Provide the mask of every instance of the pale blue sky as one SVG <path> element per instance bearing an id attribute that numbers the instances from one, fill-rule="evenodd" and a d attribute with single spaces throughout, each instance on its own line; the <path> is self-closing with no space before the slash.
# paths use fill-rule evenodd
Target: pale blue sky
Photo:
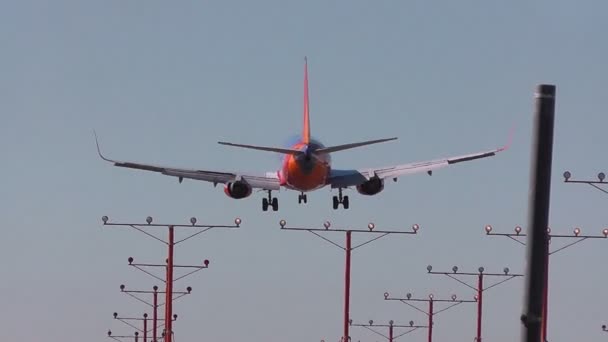
<path id="1" fill-rule="evenodd" d="M 7 1 L 0 3 L 0 140 L 2 163 L 0 207 L 4 232 L 0 252 L 0 294 L 3 341 L 105 340 L 108 327 L 117 333 L 132 332 L 112 319 L 112 312 L 139 316 L 146 308 L 118 292 L 121 282 L 132 288 L 151 288 L 155 283 L 126 265 L 128 256 L 151 262 L 165 260 L 163 246 L 131 230 L 101 228 L 101 215 L 124 221 L 144 220 L 148 214 L 163 222 L 180 222 L 197 215 L 200 222 L 231 222 L 236 215 L 244 219 L 241 231 L 210 232 L 179 247 L 176 258 L 181 264 L 211 259 L 211 268 L 175 285 L 194 287 L 193 295 L 175 304 L 177 342 L 194 338 L 221 341 L 337 341 L 341 335 L 343 271 L 343 253 L 306 233 L 279 231 L 280 218 L 297 225 L 319 225 L 329 219 L 337 226 L 364 226 L 370 221 L 383 228 L 406 229 L 414 222 L 422 225 L 419 236 L 395 236 L 356 251 L 353 257 L 352 318 L 357 321 L 423 322 L 425 317 L 403 305 L 383 301 L 383 293 L 470 297 L 474 294 L 456 282 L 426 275 L 426 265 L 475 271 L 480 265 L 495 273 L 507 265 L 515 272 L 524 272 L 524 249 L 508 240 L 483 236 L 483 226 L 490 223 L 503 232 L 526 223 L 530 139 L 534 86 L 544 82 L 558 85 L 551 218 L 552 231 L 567 233 L 577 224 L 586 232 L 598 233 L 605 225 L 606 196 L 588 187 L 562 184 L 561 173 L 569 168 L 576 177 L 593 177 L 604 168 L 606 114 L 604 102 L 608 72 L 606 1 L 374 1 L 89 1 Z M 328 145 L 398 135 L 398 141 L 333 155 L 335 167 L 379 166 L 479 151 L 505 144 L 511 125 L 517 128 L 512 148 L 497 157 L 442 169 L 431 177 L 421 174 L 388 183 L 384 192 L 370 199 L 351 192 L 351 210 L 331 210 L 331 191 L 324 189 L 309 195 L 309 205 L 298 206 L 296 193 L 280 192 L 280 212 L 261 213 L 261 192 L 239 202 L 225 196 L 220 187 L 148 173 L 115 168 L 97 158 L 92 132 L 96 128 L 106 154 L 118 159 L 220 170 L 271 171 L 278 167 L 277 157 L 263 152 L 241 151 L 217 145 L 218 139 L 275 146 L 299 131 L 301 126 L 303 56 L 309 58 L 312 133 Z M 601 323 L 608 323 L 605 274 L 601 274 L 608 247 L 603 240 L 587 242 L 552 258 L 549 336 L 551 341 L 602 340 Z M 523 281 L 515 281 L 489 291 L 485 296 L 484 341 L 511 341 L 519 338 Z M 473 340 L 475 306 L 462 306 L 436 316 L 435 340 Z M 352 329 L 354 340 L 377 341 L 363 330 Z M 422 340 L 426 333 L 420 330 L 411 340 Z"/>

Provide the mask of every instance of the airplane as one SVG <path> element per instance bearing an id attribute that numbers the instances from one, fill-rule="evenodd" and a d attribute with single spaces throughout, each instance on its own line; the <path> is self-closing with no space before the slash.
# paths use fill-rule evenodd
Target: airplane
<path id="1" fill-rule="evenodd" d="M 243 199 L 249 197 L 255 189 L 266 191 L 268 196 L 262 199 L 262 210 L 266 212 L 270 206 L 274 212 L 278 210 L 278 199 L 272 196 L 272 191 L 278 191 L 282 188 L 299 192 L 298 203 L 307 203 L 307 193 L 327 186 L 338 190 L 338 195 L 333 195 L 333 210 L 338 209 L 341 203 L 344 209 L 349 209 L 349 197 L 343 194 L 342 190 L 354 187 L 359 194 L 369 196 L 376 195 L 384 189 L 385 180 L 392 179 L 396 182 L 399 177 L 424 172 L 431 176 L 434 170 L 459 163 L 493 156 L 509 147 L 510 141 L 502 147 L 496 149 L 458 156 L 383 167 L 376 167 L 361 169 L 334 169 L 331 164 L 331 153 L 337 152 L 373 144 L 396 140 L 396 137 L 351 143 L 326 147 L 318 140 L 311 137 L 311 129 L 309 113 L 308 64 L 305 57 L 304 70 L 304 84 L 303 125 L 300 140 L 288 148 L 240 144 L 220 141 L 219 144 L 229 146 L 278 153 L 282 156 L 282 164 L 278 170 L 259 174 L 169 167 L 108 159 L 102 153 L 95 133 L 98 154 L 104 160 L 112 163 L 116 166 L 155 172 L 169 176 L 177 177 L 180 184 L 185 179 L 190 179 L 211 182 L 216 186 L 223 183 L 225 194 L 234 199 Z"/>

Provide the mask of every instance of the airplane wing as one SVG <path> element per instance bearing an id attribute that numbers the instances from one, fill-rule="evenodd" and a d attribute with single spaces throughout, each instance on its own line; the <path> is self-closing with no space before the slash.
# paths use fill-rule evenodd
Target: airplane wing
<path id="1" fill-rule="evenodd" d="M 372 178 L 377 177 L 381 179 L 386 179 L 397 178 L 401 176 L 424 172 L 430 173 L 434 170 L 446 167 L 450 165 L 459 163 L 493 156 L 500 152 L 506 150 L 510 143 L 500 148 L 469 154 L 440 159 L 383 167 L 354 170 L 333 170 L 328 181 L 332 188 L 344 188 L 359 185 Z"/>
<path id="2" fill-rule="evenodd" d="M 101 151 L 95 134 L 98 154 L 104 160 L 113 163 L 115 166 L 142 170 L 156 172 L 164 175 L 176 177 L 181 181 L 185 178 L 210 182 L 216 184 L 223 184 L 239 180 L 247 182 L 253 188 L 268 190 L 280 190 L 280 183 L 276 172 L 268 172 L 264 174 L 249 174 L 193 169 L 187 169 L 146 164 L 124 161 L 119 161 L 106 158 Z"/>

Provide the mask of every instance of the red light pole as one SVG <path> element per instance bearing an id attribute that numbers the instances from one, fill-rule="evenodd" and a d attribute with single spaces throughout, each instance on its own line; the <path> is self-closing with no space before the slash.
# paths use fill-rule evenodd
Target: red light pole
<path id="1" fill-rule="evenodd" d="M 158 337 L 157 331 L 159 326 L 158 321 L 163 321 L 166 319 L 158 319 L 158 308 L 167 304 L 165 303 L 158 304 L 158 295 L 166 293 L 163 291 L 158 291 L 158 287 L 156 286 L 153 287 L 153 291 L 135 290 L 127 290 L 123 283 L 120 287 L 121 292 L 126 294 L 140 302 L 152 307 L 153 311 L 152 325 L 152 329 L 143 330 L 147 333 L 152 332 L 152 342 L 158 342 L 157 335 Z M 192 288 L 188 286 L 185 292 L 179 291 L 174 291 L 173 294 L 178 296 L 173 298 L 173 302 L 174 301 L 186 295 L 191 293 Z M 149 302 L 141 298 L 141 294 L 153 294 L 153 299 L 152 303 Z M 177 315 L 173 313 L 173 322 L 177 320 Z M 121 320 L 124 323 L 130 326 L 135 328 L 135 327 Z M 118 319 L 115 312 L 115 316 L 114 318 Z"/>
<path id="2" fill-rule="evenodd" d="M 352 251 L 358 248 L 368 244 L 390 234 L 416 234 L 419 229 L 419 225 L 415 223 L 412 227 L 412 231 L 395 231 L 375 230 L 375 225 L 369 222 L 367 230 L 361 229 L 330 229 L 331 225 L 329 221 L 326 221 L 323 228 L 293 227 L 287 227 L 285 219 L 279 222 L 282 230 L 308 231 L 317 237 L 345 251 L 345 276 L 344 299 L 343 335 L 341 340 L 345 342 L 350 341 L 349 329 L 350 297 L 350 283 L 351 255 Z M 344 247 L 321 235 L 321 232 L 341 232 L 346 234 L 346 246 Z M 352 247 L 352 233 L 380 234 L 378 236 L 356 246 Z"/>
<path id="3" fill-rule="evenodd" d="M 478 342 L 482 341 L 481 337 L 482 325 L 483 293 L 484 291 L 497 286 L 516 277 L 520 277 L 524 274 L 509 274 L 509 268 L 505 267 L 502 273 L 484 273 L 484 268 L 479 266 L 478 273 L 468 273 L 458 272 L 458 267 L 453 265 L 452 272 L 444 272 L 432 271 L 432 266 L 430 265 L 426 267 L 429 274 L 437 274 L 444 275 L 476 291 L 475 299 L 477 300 L 477 322 L 476 337 L 474 341 Z M 487 287 L 484 287 L 484 277 L 504 277 L 504 279 Z M 473 276 L 477 278 L 477 285 L 476 287 L 457 278 L 456 276 Z"/>
<path id="4" fill-rule="evenodd" d="M 428 316 L 428 342 L 432 342 L 432 336 L 434 320 L 434 316 L 438 314 L 463 303 L 475 303 L 477 300 L 459 300 L 456 295 L 452 295 L 450 299 L 435 299 L 433 294 L 429 294 L 428 299 L 424 298 L 412 298 L 412 293 L 407 293 L 406 298 L 390 297 L 388 292 L 384 292 L 384 300 L 392 300 L 399 301 Z M 450 303 L 450 305 L 436 312 L 433 304 L 437 302 L 438 303 Z M 413 304 L 408 303 L 411 302 L 424 302 L 428 303 L 428 310 L 424 310 Z"/>
<path id="5" fill-rule="evenodd" d="M 551 234 L 551 229 L 547 227 L 547 255 L 545 265 L 545 273 L 543 297 L 543 302 L 541 330 L 541 342 L 547 342 L 548 309 L 549 268 L 549 256 L 588 239 L 602 238 L 603 239 L 608 238 L 608 228 L 602 230 L 602 235 L 581 235 L 581 229 L 577 227 L 573 231 L 573 235 L 565 235 Z M 515 233 L 492 233 L 493 229 L 491 225 L 486 225 L 484 229 L 487 235 L 494 236 L 501 236 L 506 237 L 524 246 L 527 244 L 519 239 L 521 237 L 526 237 L 526 234 L 522 233 L 522 229 L 519 225 L 514 228 Z M 550 251 L 549 246 L 553 238 L 573 238 L 577 240 L 559 248 L 553 251 Z"/>
<path id="6" fill-rule="evenodd" d="M 368 324 L 353 323 L 352 320 L 349 322 L 351 326 L 355 326 L 362 327 L 376 334 L 385 338 L 390 342 L 392 342 L 399 338 L 416 330 L 420 328 L 426 328 L 429 326 L 419 325 L 414 325 L 414 321 L 410 321 L 408 325 L 402 325 L 394 324 L 394 320 L 390 320 L 388 324 L 374 324 L 374 320 L 369 320 Z M 376 327 L 388 327 L 388 336 L 374 329 Z M 406 328 L 406 331 L 394 337 L 394 328 Z"/>
<path id="7" fill-rule="evenodd" d="M 178 244 L 214 228 L 239 228 L 241 223 L 241 219 L 237 217 L 234 221 L 235 225 L 203 225 L 197 224 L 197 220 L 194 216 L 190 220 L 190 224 L 159 224 L 153 223 L 152 217 L 148 216 L 145 223 L 112 223 L 108 222 L 109 218 L 103 215 L 102 220 L 104 226 L 127 226 L 135 229 L 154 239 L 163 243 L 168 247 L 167 265 L 143 264 L 132 264 L 134 258 L 129 258 L 129 264 L 149 275 L 164 282 L 166 286 L 165 313 L 165 342 L 172 342 L 173 333 L 172 322 L 173 283 L 178 280 L 203 268 L 207 268 L 209 262 L 205 260 L 204 266 L 174 266 L 174 247 Z M 145 229 L 159 227 L 168 228 L 168 240 L 166 241 L 146 231 Z M 175 228 L 198 229 L 198 231 L 189 235 L 182 239 L 175 241 Z M 154 267 L 164 267 L 166 271 L 165 279 L 160 278 L 142 268 L 147 266 Z M 173 275 L 174 267 L 187 268 L 195 268 L 195 270 L 185 275 L 175 279 Z"/>

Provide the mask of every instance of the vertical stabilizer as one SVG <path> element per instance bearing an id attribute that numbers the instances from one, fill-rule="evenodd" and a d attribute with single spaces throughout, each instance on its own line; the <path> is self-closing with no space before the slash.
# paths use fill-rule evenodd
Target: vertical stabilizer
<path id="1" fill-rule="evenodd" d="M 304 82 L 304 102 L 303 121 L 302 142 L 307 144 L 310 143 L 310 130 L 309 107 L 309 103 L 308 80 L 308 76 L 307 59 L 305 56 Z"/>

